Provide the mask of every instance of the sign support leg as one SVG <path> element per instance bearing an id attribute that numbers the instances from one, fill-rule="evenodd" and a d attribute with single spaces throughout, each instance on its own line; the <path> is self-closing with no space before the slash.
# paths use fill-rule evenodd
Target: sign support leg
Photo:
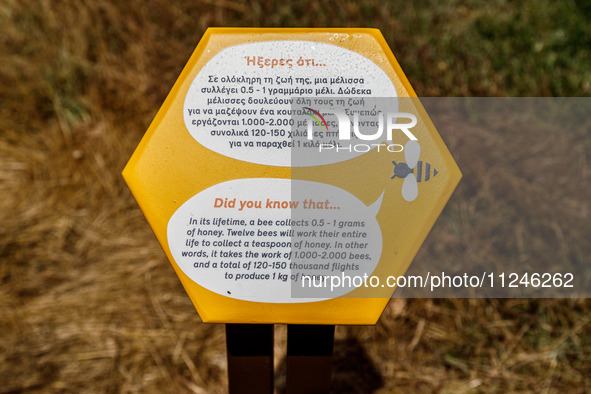
<path id="1" fill-rule="evenodd" d="M 250 393 L 273 394 L 273 324 L 226 324 L 226 334 L 228 369 L 229 393 L 234 394 Z"/>
<path id="2" fill-rule="evenodd" d="M 333 350 L 335 325 L 288 325 L 287 364 L 287 394 L 308 393 L 330 393 L 331 365 Z"/>

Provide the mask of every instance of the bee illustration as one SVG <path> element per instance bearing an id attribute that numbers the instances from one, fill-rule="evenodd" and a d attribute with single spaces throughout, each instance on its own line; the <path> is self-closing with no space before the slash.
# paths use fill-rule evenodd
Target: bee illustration
<path id="1" fill-rule="evenodd" d="M 406 163 L 402 162 L 397 163 L 393 160 L 394 167 L 391 179 L 397 178 L 404 178 L 404 180 L 401 191 L 402 197 L 409 202 L 414 201 L 418 195 L 418 186 L 417 182 L 428 181 L 438 174 L 438 171 L 430 165 L 430 163 L 419 161 L 419 158 L 421 149 L 418 141 L 412 140 L 405 144 L 404 150 Z M 416 167 L 416 176 L 413 172 Z"/>

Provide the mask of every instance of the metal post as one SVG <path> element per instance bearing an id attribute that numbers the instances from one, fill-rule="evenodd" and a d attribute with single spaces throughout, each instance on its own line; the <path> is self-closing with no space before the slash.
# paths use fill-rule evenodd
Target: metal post
<path id="1" fill-rule="evenodd" d="M 287 394 L 312 393 L 330 393 L 331 365 L 333 350 L 335 325 L 288 325 L 287 364 Z"/>
<path id="2" fill-rule="evenodd" d="M 226 334 L 228 369 L 229 393 L 234 394 L 250 393 L 273 394 L 273 325 L 269 324 L 226 324 Z"/>

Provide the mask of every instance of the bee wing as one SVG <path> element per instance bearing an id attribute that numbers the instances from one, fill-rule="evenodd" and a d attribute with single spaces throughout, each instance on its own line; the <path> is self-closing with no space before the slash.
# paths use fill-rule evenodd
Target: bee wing
<path id="1" fill-rule="evenodd" d="M 415 140 L 411 140 L 406 143 L 404 148 L 405 156 L 406 163 L 410 169 L 415 167 L 419 159 L 421 149 L 419 142 Z"/>
<path id="2" fill-rule="evenodd" d="M 418 187 L 415 175 L 413 173 L 409 173 L 405 178 L 403 183 L 401 193 L 402 191 L 402 196 L 406 201 L 411 202 L 417 198 L 418 194 Z"/>

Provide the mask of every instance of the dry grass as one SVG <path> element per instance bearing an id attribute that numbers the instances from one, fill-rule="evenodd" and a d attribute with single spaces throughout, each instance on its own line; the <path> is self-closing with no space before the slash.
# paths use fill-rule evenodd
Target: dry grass
<path id="1" fill-rule="evenodd" d="M 202 324 L 119 174 L 206 27 L 230 25 L 317 26 L 380 26 L 420 95 L 590 94 L 589 32 L 579 20 L 565 26 L 561 36 L 526 31 L 536 12 L 499 2 L 497 19 L 468 2 L 452 7 L 424 5 L 416 8 L 379 2 L 343 2 L 324 8 L 319 2 L 193 1 L 171 5 L 166 1 L 4 1 L 0 6 L 0 92 L 0 190 L 0 393 L 34 392 L 225 392 L 226 386 L 223 326 Z M 338 327 L 334 384 L 338 392 L 586 392 L 591 390 L 591 304 L 585 300 L 393 300 L 376 327 Z M 508 143 L 508 132 L 476 128 L 451 130 L 443 136 L 464 172 L 462 184 L 417 258 L 417 262 L 443 258 L 464 262 L 505 259 L 527 262 L 542 259 L 589 264 L 589 133 L 548 133 L 531 144 L 533 135 L 518 134 Z M 502 58 L 521 53 L 526 46 L 514 32 L 540 38 L 539 59 Z M 281 356 L 285 327 L 277 327 L 277 356 Z M 554 24 L 536 23 L 533 28 L 554 30 Z M 565 10 L 552 6 L 560 24 Z M 525 65 L 521 80 L 514 75 L 520 65 Z M 502 142 L 507 148 L 503 154 L 493 148 Z M 523 175 L 530 180 L 525 187 L 518 179 Z"/>

